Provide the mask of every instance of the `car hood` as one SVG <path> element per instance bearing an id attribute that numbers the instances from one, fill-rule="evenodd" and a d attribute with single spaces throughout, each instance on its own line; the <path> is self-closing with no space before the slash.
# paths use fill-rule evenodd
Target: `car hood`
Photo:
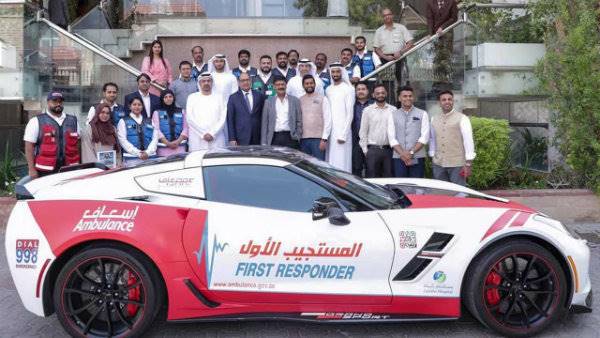
<path id="1" fill-rule="evenodd" d="M 479 192 L 475 190 L 456 184 L 444 181 L 429 179 L 405 178 L 373 178 L 371 179 L 367 179 L 369 182 L 384 186 L 389 185 L 395 186 L 401 189 L 408 195 L 442 195 L 460 197 L 471 197 L 489 200 L 508 204 L 509 200 Z"/>

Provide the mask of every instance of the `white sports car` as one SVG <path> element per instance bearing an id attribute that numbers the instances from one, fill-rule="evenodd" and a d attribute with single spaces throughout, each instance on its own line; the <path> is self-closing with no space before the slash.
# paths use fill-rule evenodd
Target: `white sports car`
<path id="1" fill-rule="evenodd" d="M 503 335 L 524 336 L 538 333 L 571 309 L 591 311 L 592 295 L 589 273 L 590 253 L 585 241 L 569 233 L 559 222 L 522 205 L 449 183 L 422 179 L 361 179 L 290 149 L 240 147 L 217 151 L 199 152 L 151 161 L 136 167 L 108 170 L 90 164 L 17 185 L 18 201 L 10 217 L 6 232 L 6 250 L 11 273 L 25 308 L 42 317 L 56 312 L 66 331 L 73 336 L 140 336 L 163 308 L 169 321 L 272 319 L 353 322 L 373 322 L 459 319 L 462 305 L 483 324 Z"/>

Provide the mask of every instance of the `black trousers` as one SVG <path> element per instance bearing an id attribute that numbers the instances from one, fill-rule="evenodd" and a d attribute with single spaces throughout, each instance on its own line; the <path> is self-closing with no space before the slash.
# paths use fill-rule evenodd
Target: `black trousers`
<path id="1" fill-rule="evenodd" d="M 388 146 L 383 147 L 375 146 L 368 146 L 368 150 L 366 156 L 366 177 L 370 178 L 383 177 L 392 177 L 392 166 L 393 168 L 392 161 L 393 153 L 391 148 Z"/>
<path id="2" fill-rule="evenodd" d="M 287 147 L 295 149 L 299 149 L 299 144 L 297 140 L 292 139 L 291 134 L 289 131 L 283 131 L 281 132 L 274 132 L 273 137 L 271 144 L 271 145 L 276 146 L 280 146 Z"/>
<path id="3" fill-rule="evenodd" d="M 363 171 L 365 167 L 365 156 L 359 144 L 359 139 L 354 137 L 352 147 L 352 173 L 357 176 L 363 177 Z"/>

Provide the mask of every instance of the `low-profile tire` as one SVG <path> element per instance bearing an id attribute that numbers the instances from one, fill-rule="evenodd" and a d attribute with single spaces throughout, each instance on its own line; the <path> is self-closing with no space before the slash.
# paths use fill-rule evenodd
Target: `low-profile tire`
<path id="1" fill-rule="evenodd" d="M 135 251 L 126 247 L 107 245 L 86 248 L 73 256 L 60 271 L 54 287 L 53 298 L 57 316 L 63 327 L 71 336 L 78 337 L 86 336 L 101 337 L 140 337 L 153 322 L 162 306 L 163 292 L 157 273 L 147 258 Z"/>
<path id="2" fill-rule="evenodd" d="M 538 244 L 525 240 L 515 240 L 490 247 L 475 259 L 470 266 L 465 284 L 464 294 L 464 303 L 474 317 L 491 329 L 505 336 L 523 337 L 534 335 L 542 331 L 557 320 L 563 317 L 566 312 L 567 284 L 565 273 L 556 258 L 547 250 Z"/>

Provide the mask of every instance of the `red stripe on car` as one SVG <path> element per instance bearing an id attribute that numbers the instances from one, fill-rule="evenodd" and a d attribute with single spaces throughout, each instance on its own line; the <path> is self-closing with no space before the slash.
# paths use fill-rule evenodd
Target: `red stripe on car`
<path id="1" fill-rule="evenodd" d="M 530 217 L 531 215 L 530 213 L 522 212 L 521 212 L 513 221 L 510 226 L 511 227 L 519 227 L 524 225 Z"/>
<path id="2" fill-rule="evenodd" d="M 497 219 L 491 226 L 484 235 L 481 240 L 482 241 L 494 233 L 504 228 L 508 223 L 514 216 L 518 211 L 516 210 L 508 210 L 505 212 L 499 217 Z"/>
<path id="3" fill-rule="evenodd" d="M 46 259 L 46 260 L 43 265 L 38 276 L 38 278 L 36 286 L 36 298 L 39 298 L 40 296 L 40 289 L 42 277 L 43 277 L 46 269 L 47 268 L 50 261 L 50 259 Z"/>

